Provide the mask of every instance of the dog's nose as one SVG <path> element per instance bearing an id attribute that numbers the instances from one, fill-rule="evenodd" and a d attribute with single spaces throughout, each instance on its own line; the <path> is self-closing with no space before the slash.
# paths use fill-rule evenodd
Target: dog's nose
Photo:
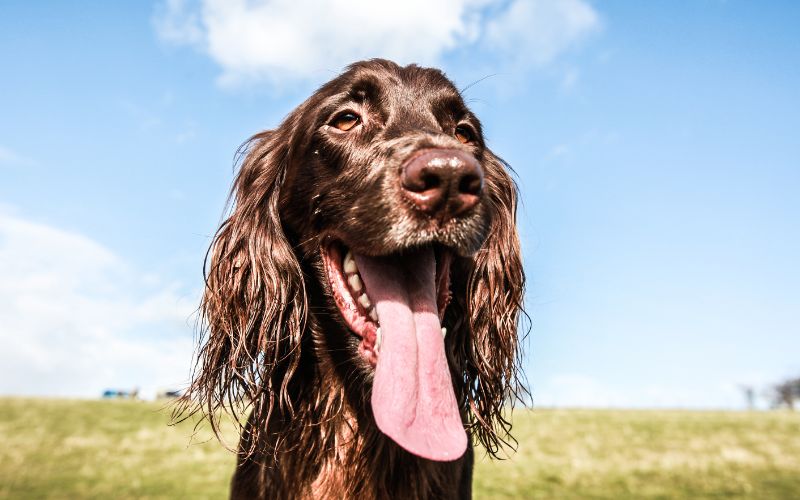
<path id="1" fill-rule="evenodd" d="M 443 221 L 466 212 L 477 204 L 483 189 L 484 180 L 481 166 L 471 154 L 455 149 L 429 149 L 415 156 L 404 165 L 401 174 L 401 183 L 404 195 L 414 204 L 417 209 L 429 215 L 439 218 Z"/>

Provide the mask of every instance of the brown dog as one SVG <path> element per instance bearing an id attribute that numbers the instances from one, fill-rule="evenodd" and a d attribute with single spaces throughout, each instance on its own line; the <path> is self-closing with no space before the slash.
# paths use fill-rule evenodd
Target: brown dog
<path id="1" fill-rule="evenodd" d="M 217 430 L 221 409 L 248 418 L 242 432 L 231 496 L 238 498 L 469 498 L 473 458 L 470 436 L 494 455 L 511 430 L 501 410 L 519 388 L 517 330 L 524 283 L 515 219 L 516 191 L 505 164 L 485 146 L 480 124 L 451 82 L 438 70 L 374 60 L 357 63 L 325 85 L 291 113 L 277 129 L 256 134 L 242 149 L 243 160 L 232 190 L 232 212 L 218 232 L 210 250 L 202 308 L 206 327 L 194 378 L 182 401 L 181 412 L 203 411 Z"/>

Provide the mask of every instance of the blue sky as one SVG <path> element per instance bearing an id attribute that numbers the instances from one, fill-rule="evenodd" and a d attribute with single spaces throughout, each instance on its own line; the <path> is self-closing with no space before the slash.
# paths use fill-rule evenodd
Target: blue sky
<path id="1" fill-rule="evenodd" d="M 391 7 L 374 3 L 349 25 L 350 13 L 334 1 L 313 16 L 305 2 L 171 2 L 2 3 L 0 9 L 0 260 L 0 394 L 92 396 L 104 388 L 142 386 L 147 394 L 186 380 L 193 343 L 193 312 L 200 294 L 202 257 L 223 212 L 236 147 L 254 132 L 277 125 L 282 117 L 349 61 L 374 56 L 441 66 L 462 88 L 489 75 L 464 93 L 485 125 L 490 147 L 517 170 L 523 205 L 519 218 L 528 278 L 527 304 L 534 324 L 526 345 L 525 368 L 537 403 L 544 405 L 738 407 L 743 403 L 737 384 L 765 385 L 800 371 L 800 92 L 800 5 L 793 2 L 760 3 L 739 1 L 633 2 L 451 0 L 432 13 L 413 2 Z"/>

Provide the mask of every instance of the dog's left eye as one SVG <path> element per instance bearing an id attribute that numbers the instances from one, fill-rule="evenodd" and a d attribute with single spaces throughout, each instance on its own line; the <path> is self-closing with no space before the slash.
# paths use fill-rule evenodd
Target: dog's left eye
<path id="1" fill-rule="evenodd" d="M 331 125 L 342 131 L 348 131 L 350 130 L 361 122 L 361 117 L 353 112 L 344 112 L 333 119 Z"/>

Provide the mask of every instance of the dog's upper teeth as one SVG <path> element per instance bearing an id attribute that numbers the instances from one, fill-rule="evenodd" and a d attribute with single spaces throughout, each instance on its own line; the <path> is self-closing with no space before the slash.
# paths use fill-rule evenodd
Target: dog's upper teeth
<path id="1" fill-rule="evenodd" d="M 441 330 L 441 332 L 444 338 L 446 335 L 447 331 L 446 327 L 443 327 Z"/>
<path id="2" fill-rule="evenodd" d="M 380 327 L 378 327 L 376 332 L 376 336 L 375 349 L 379 351 L 381 344 L 382 340 L 382 336 Z"/>
<path id="3" fill-rule="evenodd" d="M 348 251 L 344 259 L 344 272 L 349 274 L 357 272 L 357 268 L 356 263 L 352 255 L 352 252 Z"/>
<path id="4" fill-rule="evenodd" d="M 355 292 L 360 292 L 362 289 L 362 282 L 358 274 L 353 274 L 348 277 L 348 282 L 351 288 Z"/>
<path id="5" fill-rule="evenodd" d="M 362 294 L 358 299 L 359 303 L 365 308 L 363 309 L 369 309 L 371 305 L 371 303 L 369 299 L 366 294 Z"/>
<path id="6" fill-rule="evenodd" d="M 375 309 L 372 309 L 369 313 L 370 318 L 374 321 L 376 322 L 378 321 L 378 317 L 377 313 Z"/>

